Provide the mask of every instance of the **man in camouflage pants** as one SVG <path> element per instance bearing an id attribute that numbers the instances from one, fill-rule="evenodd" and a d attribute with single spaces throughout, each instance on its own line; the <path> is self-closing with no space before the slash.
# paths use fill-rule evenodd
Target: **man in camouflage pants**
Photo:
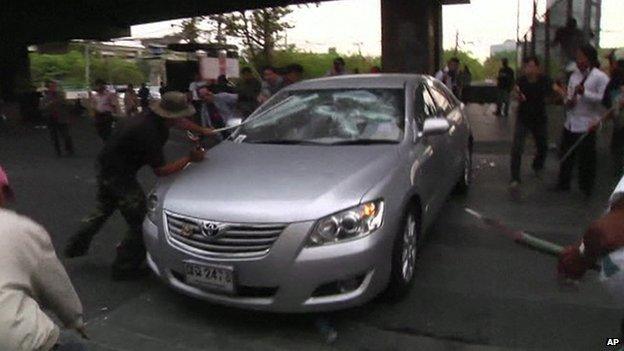
<path id="1" fill-rule="evenodd" d="M 169 136 L 169 128 L 177 126 L 207 135 L 213 135 L 212 129 L 199 127 L 184 118 L 195 115 L 195 109 L 187 103 L 185 94 L 177 92 L 167 92 L 160 101 L 154 102 L 146 112 L 130 118 L 118 133 L 109 140 L 98 157 L 98 177 L 97 208 L 93 214 L 83 220 L 80 230 L 70 240 L 65 250 L 65 255 L 70 258 L 82 256 L 87 253 L 92 239 L 110 216 L 119 209 L 129 226 L 126 236 L 117 247 L 117 256 L 113 264 L 113 280 L 131 279 L 142 275 L 147 271 L 140 268 L 145 258 L 145 249 L 142 237 L 142 223 L 147 212 L 145 195 L 137 180 L 137 172 L 145 165 L 150 165 L 157 176 L 166 176 L 180 171 L 189 163 L 203 161 L 204 151 L 195 149 L 191 151 L 189 155 L 169 164 L 165 163 L 163 148 Z"/>

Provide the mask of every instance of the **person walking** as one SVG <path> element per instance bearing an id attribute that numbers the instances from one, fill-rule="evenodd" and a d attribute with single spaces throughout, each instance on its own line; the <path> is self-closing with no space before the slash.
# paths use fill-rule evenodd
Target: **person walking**
<path id="1" fill-rule="evenodd" d="M 539 176 L 544 167 L 548 149 L 548 132 L 546 106 L 546 99 L 553 93 L 551 80 L 541 72 L 539 59 L 536 57 L 527 57 L 523 62 L 523 74 L 518 80 L 516 88 L 516 92 L 519 103 L 517 116 L 515 125 L 511 158 L 511 181 L 510 186 L 513 190 L 518 187 L 521 181 L 521 163 L 527 134 L 531 133 L 535 141 L 537 151 L 533 160 L 532 167 L 535 174 Z"/>
<path id="2" fill-rule="evenodd" d="M 139 98 L 137 94 L 134 89 L 134 87 L 132 84 L 128 84 L 127 88 L 124 95 L 124 103 L 125 115 L 128 117 L 132 116 L 138 113 L 139 103 Z"/>
<path id="3" fill-rule="evenodd" d="M 502 62 L 502 66 L 499 71 L 497 78 L 497 86 L 498 94 L 497 105 L 495 115 L 500 116 L 507 117 L 509 113 L 510 99 L 510 94 L 514 86 L 515 76 L 513 69 L 509 67 L 509 63 L 507 58 L 504 58 L 500 61 Z"/>
<path id="4" fill-rule="evenodd" d="M 54 81 L 50 81 L 46 83 L 46 90 L 43 94 L 40 104 L 40 108 L 44 117 L 46 118 L 48 127 L 55 151 L 58 157 L 62 156 L 61 145 L 61 138 L 64 144 L 65 151 L 69 156 L 74 155 L 74 150 L 73 141 L 69 132 L 69 107 L 66 100 L 64 92 L 58 87 L 58 83 Z"/>
<path id="5" fill-rule="evenodd" d="M 596 172 L 596 131 L 600 122 L 601 114 L 604 110 L 601 104 L 609 79 L 607 75 L 598 68 L 600 64 L 596 49 L 587 44 L 580 47 L 577 53 L 576 60 L 577 68 L 572 74 L 568 84 L 566 100 L 566 119 L 562 135 L 561 148 L 562 155 L 566 154 L 576 143 L 581 142 L 578 146 L 560 166 L 558 181 L 554 191 L 569 191 L 574 165 L 578 163 L 579 187 L 587 199 L 592 195 Z"/>
<path id="6" fill-rule="evenodd" d="M 459 80 L 458 82 L 459 74 L 460 62 L 458 58 L 452 56 L 447 62 L 447 66 L 440 70 L 435 74 L 435 78 L 442 82 L 448 89 L 452 91 L 455 96 L 459 96 Z"/>
<path id="7" fill-rule="evenodd" d="M 86 349 L 82 343 L 72 340 L 71 330 L 76 331 L 81 335 L 86 336 L 82 304 L 64 268 L 56 255 L 49 235 L 44 228 L 33 221 L 6 208 L 7 203 L 14 200 L 14 195 L 9 185 L 9 180 L 4 170 L 0 166 L 0 344 L 0 350 L 14 351 L 51 350 L 63 351 L 68 350 L 81 351 Z M 62 331 L 43 310 L 44 306 L 54 313 L 67 329 Z"/>
<path id="8" fill-rule="evenodd" d="M 121 129 L 105 146 L 98 157 L 97 194 L 97 208 L 92 215 L 84 219 L 78 232 L 71 237 L 65 249 L 65 255 L 69 258 L 82 256 L 86 254 L 94 236 L 113 213 L 118 208 L 129 226 L 127 234 L 117 248 L 117 255 L 112 268 L 112 276 L 114 280 L 125 280 L 139 277 L 145 273 L 141 266 L 145 258 L 145 249 L 142 237 L 142 223 L 147 211 L 145 195 L 137 179 L 137 172 L 144 166 L 150 166 L 158 177 L 164 177 L 180 171 L 192 162 L 201 162 L 204 157 L 204 150 L 193 149 L 189 155 L 171 163 L 165 163 L 163 148 L 169 136 L 169 129 L 175 125 L 205 135 L 212 135 L 212 129 L 200 127 L 185 119 L 195 115 L 195 109 L 188 104 L 186 95 L 179 92 L 167 92 L 160 101 L 153 102 L 147 112 L 130 118 Z"/>
<path id="9" fill-rule="evenodd" d="M 95 83 L 95 94 L 89 93 L 91 102 L 91 105 L 94 112 L 94 118 L 95 126 L 98 136 L 105 142 L 109 139 L 112 134 L 112 130 L 114 121 L 114 114 L 119 113 L 119 105 L 117 99 L 117 95 L 113 92 L 107 90 L 106 84 L 103 80 L 99 79 Z"/>
<path id="10" fill-rule="evenodd" d="M 241 70 L 241 78 L 238 84 L 237 89 L 239 97 L 239 107 L 244 118 L 248 117 L 256 108 L 258 104 L 258 97 L 262 89 L 262 83 L 254 76 L 251 67 L 243 67 Z"/>

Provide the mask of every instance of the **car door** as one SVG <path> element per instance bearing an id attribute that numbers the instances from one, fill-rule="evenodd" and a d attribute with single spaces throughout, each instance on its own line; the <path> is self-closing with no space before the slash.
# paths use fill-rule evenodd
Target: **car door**
<path id="1" fill-rule="evenodd" d="M 413 106 L 414 106 L 413 120 L 415 132 L 415 138 L 410 153 L 412 156 L 411 178 L 412 182 L 418 189 L 420 195 L 423 202 L 422 206 L 424 213 L 425 226 L 427 226 L 441 205 L 444 191 L 444 187 L 440 185 L 440 178 L 445 168 L 444 161 L 445 135 L 424 136 L 420 133 L 423 129 L 424 121 L 431 118 L 438 118 L 436 106 L 432 97 L 424 84 L 418 84 L 414 90 Z"/>
<path id="2" fill-rule="evenodd" d="M 453 99 L 448 96 L 447 88 L 435 84 L 429 87 L 430 91 L 438 109 L 438 117 L 447 119 L 450 125 L 450 129 L 445 137 L 445 177 L 449 182 L 449 186 L 453 186 L 463 168 L 463 144 L 461 136 L 463 116 L 461 112 L 461 106 Z"/>

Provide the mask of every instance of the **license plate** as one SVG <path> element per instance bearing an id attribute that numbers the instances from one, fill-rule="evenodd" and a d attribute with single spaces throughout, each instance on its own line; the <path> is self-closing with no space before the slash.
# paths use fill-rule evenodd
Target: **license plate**
<path id="1" fill-rule="evenodd" d="M 186 262 L 185 266 L 186 282 L 189 284 L 230 292 L 234 292 L 234 272 L 232 267 L 224 266 L 202 265 Z"/>

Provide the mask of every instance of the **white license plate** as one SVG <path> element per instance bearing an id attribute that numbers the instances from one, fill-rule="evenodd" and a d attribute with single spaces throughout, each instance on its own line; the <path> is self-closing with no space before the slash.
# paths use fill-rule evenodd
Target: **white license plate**
<path id="1" fill-rule="evenodd" d="M 224 266 L 202 265 L 186 262 L 185 267 L 186 283 L 193 285 L 198 285 L 204 287 L 216 289 L 228 292 L 234 292 L 234 272 L 232 267 Z"/>

